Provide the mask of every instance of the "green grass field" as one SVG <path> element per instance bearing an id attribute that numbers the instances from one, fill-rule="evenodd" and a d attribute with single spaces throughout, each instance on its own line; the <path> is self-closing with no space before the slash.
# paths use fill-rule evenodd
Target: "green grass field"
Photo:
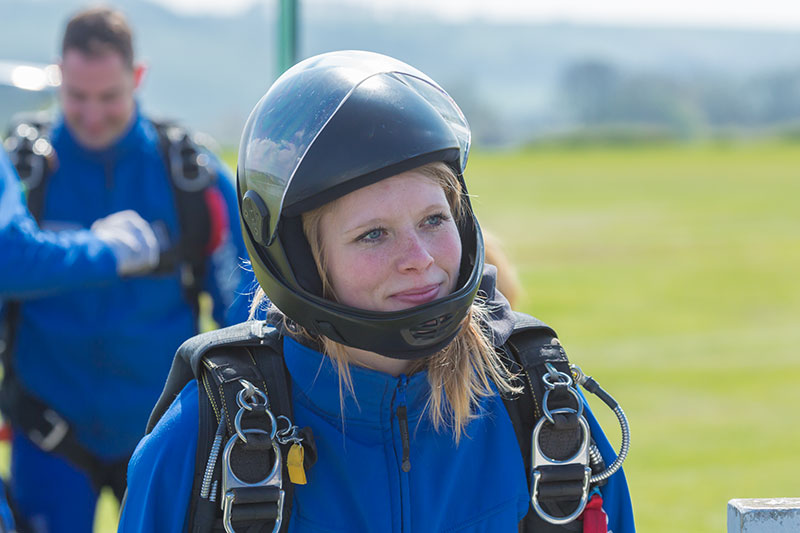
<path id="1" fill-rule="evenodd" d="M 500 237 L 519 271 L 526 293 L 519 307 L 556 327 L 572 360 L 597 379 L 623 405 L 632 425 L 632 449 L 625 466 L 633 497 L 638 530 L 644 533 L 725 531 L 726 503 L 730 498 L 798 496 L 796 459 L 800 446 L 797 406 L 800 402 L 800 358 L 796 352 L 800 342 L 800 218 L 798 214 L 800 146 L 771 143 L 734 146 L 671 146 L 633 149 L 555 149 L 473 154 L 467 178 L 482 224 Z M 105 497 L 95 531 L 105 533 L 114 530 L 115 510 L 112 498 Z M 592 403 L 613 443 L 620 440 L 615 417 L 598 402 Z"/>
<path id="2" fill-rule="evenodd" d="M 632 422 L 632 450 L 626 465 L 639 532 L 708 532 L 725 530 L 727 501 L 732 498 L 798 496 L 796 459 L 800 445 L 797 406 L 800 401 L 800 359 L 796 350 L 800 342 L 800 218 L 798 214 L 800 145 L 754 144 L 742 146 L 679 147 L 529 151 L 509 154 L 475 154 L 469 166 L 470 187 L 482 224 L 501 237 L 518 269 L 527 293 L 520 308 L 556 326 L 572 360 L 598 379 L 620 402 Z M 603 416 L 603 424 L 614 442 L 620 441 L 614 416 Z M 592 402 L 599 415 L 610 413 L 598 402 Z"/>

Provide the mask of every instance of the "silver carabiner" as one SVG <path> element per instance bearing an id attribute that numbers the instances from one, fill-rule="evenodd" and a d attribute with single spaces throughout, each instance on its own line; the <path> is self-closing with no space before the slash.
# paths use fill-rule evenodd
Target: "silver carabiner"
<path id="1" fill-rule="evenodd" d="M 277 430 L 277 439 L 280 444 L 285 445 L 291 442 L 292 443 L 300 444 L 304 440 L 303 436 L 300 436 L 300 430 L 297 426 L 293 424 L 289 418 L 283 415 L 276 417 L 277 421 L 285 421 L 287 424 L 287 428 L 282 430 Z"/>
<path id="2" fill-rule="evenodd" d="M 234 420 L 234 427 L 237 437 L 247 444 L 246 432 L 247 434 L 249 430 L 243 430 L 241 426 L 242 417 L 245 411 L 243 407 L 237 411 Z M 265 414 L 269 419 L 271 427 L 269 434 L 271 440 L 275 440 L 277 432 L 277 422 L 273 413 L 266 407 Z M 262 430 L 264 433 L 268 433 L 266 431 Z"/>
<path id="3" fill-rule="evenodd" d="M 567 391 L 572 395 L 575 400 L 577 405 L 577 409 L 569 408 L 560 408 L 552 411 L 548 406 L 548 401 L 551 390 L 546 390 L 543 396 L 542 404 L 543 404 L 542 408 L 543 414 L 551 424 L 555 424 L 555 422 L 552 415 L 561 413 L 564 414 L 572 413 L 576 414 L 578 418 L 582 418 L 584 406 L 576 390 L 572 387 L 568 387 Z"/>
<path id="4" fill-rule="evenodd" d="M 549 391 L 552 390 L 558 385 L 563 385 L 569 387 L 571 387 L 573 383 L 572 377 L 565 373 L 557 370 L 550 362 L 544 363 L 549 373 L 542 375 L 542 380 Z M 556 379 L 556 383 L 549 381 L 552 379 Z"/>
<path id="5" fill-rule="evenodd" d="M 268 399 L 265 393 L 256 387 L 250 382 L 244 379 L 240 379 L 240 383 L 243 388 L 237 393 L 236 400 L 237 404 L 241 408 L 249 411 L 260 405 L 258 399 L 262 400 L 261 405 L 268 407 L 269 404 Z M 251 399 L 255 399 L 255 401 L 250 401 Z"/>
<path id="6" fill-rule="evenodd" d="M 252 411 L 254 408 L 263 406 L 266 414 L 270 421 L 271 427 L 270 439 L 274 441 L 277 430 L 277 422 L 274 415 L 269 408 L 268 398 L 264 392 L 257 388 L 250 382 L 244 379 L 239 379 L 242 389 L 237 393 L 236 400 L 236 404 L 240 407 L 234 418 L 234 428 L 238 437 L 245 443 L 247 443 L 246 435 L 241 426 L 241 421 L 245 411 Z"/>
<path id="7" fill-rule="evenodd" d="M 221 505 L 223 512 L 223 523 L 226 533 L 235 533 L 231 522 L 233 506 L 235 502 L 235 496 L 233 489 L 242 488 L 265 487 L 275 487 L 279 489 L 278 510 L 273 533 L 278 533 L 282 522 L 282 514 L 285 494 L 282 488 L 282 457 L 280 448 L 274 438 L 275 432 L 275 424 L 271 433 L 257 428 L 243 430 L 243 434 L 262 434 L 270 437 L 275 458 L 271 471 L 264 479 L 253 483 L 249 483 L 242 480 L 233 472 L 230 461 L 232 451 L 237 442 L 241 440 L 246 443 L 239 434 L 232 436 L 228 441 L 223 452 L 222 465 L 222 497 Z"/>

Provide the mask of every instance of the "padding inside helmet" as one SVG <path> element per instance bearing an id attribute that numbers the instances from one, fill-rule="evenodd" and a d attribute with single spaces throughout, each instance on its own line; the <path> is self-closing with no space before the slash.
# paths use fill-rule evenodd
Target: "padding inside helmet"
<path id="1" fill-rule="evenodd" d="M 458 280 L 456 286 L 456 290 L 464 286 L 468 281 L 475 263 L 475 255 L 477 252 L 477 246 L 475 230 L 472 217 L 467 217 L 461 221 L 457 225 L 462 244 L 462 252 Z"/>
<path id="2" fill-rule="evenodd" d="M 311 249 L 302 228 L 302 217 L 298 216 L 283 217 L 278 228 L 279 237 L 291 268 L 299 285 L 305 290 L 322 298 L 322 284 Z"/>

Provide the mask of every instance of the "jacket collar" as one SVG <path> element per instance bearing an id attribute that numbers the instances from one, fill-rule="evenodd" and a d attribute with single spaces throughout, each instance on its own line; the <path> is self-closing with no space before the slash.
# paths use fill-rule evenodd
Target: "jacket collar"
<path id="1" fill-rule="evenodd" d="M 383 420 L 396 409 L 397 392 L 405 380 L 405 402 L 407 406 L 409 418 L 418 418 L 422 413 L 429 394 L 429 386 L 427 380 L 427 372 L 420 372 L 410 377 L 395 377 L 382 372 L 350 364 L 350 369 L 355 397 L 344 389 L 344 412 L 340 411 L 339 379 L 336 365 L 331 359 L 317 351 L 296 341 L 287 335 L 284 339 L 284 356 L 287 368 L 300 392 L 319 410 L 331 417 L 337 419 L 344 415 L 345 420 L 366 422 Z"/>

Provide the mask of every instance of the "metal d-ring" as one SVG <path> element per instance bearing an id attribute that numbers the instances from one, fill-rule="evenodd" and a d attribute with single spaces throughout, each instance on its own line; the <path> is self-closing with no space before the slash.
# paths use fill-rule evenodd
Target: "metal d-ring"
<path id="1" fill-rule="evenodd" d="M 240 408 L 249 411 L 261 405 L 268 407 L 268 399 L 265 393 L 260 390 L 247 380 L 241 379 L 240 382 L 243 388 L 237 393 L 236 401 Z M 254 398 L 254 397 L 263 401 L 263 403 L 259 403 L 257 400 L 252 402 L 250 400 Z"/>
<path id="2" fill-rule="evenodd" d="M 234 423 L 234 428 L 237 435 L 244 443 L 247 443 L 246 433 L 250 432 L 250 430 L 243 430 L 241 426 L 242 417 L 245 411 L 243 407 L 236 412 Z M 271 440 L 275 439 L 277 432 L 277 420 L 271 411 L 265 407 L 264 411 L 269 419 L 271 427 L 270 432 L 266 432 L 265 430 L 259 430 L 269 435 Z"/>
<path id="3" fill-rule="evenodd" d="M 542 375 L 542 380 L 548 390 L 553 390 L 557 386 L 565 386 L 570 387 L 573 383 L 571 376 L 563 372 L 559 371 L 550 363 L 546 363 L 546 367 L 549 372 Z M 557 378 L 558 382 L 554 383 L 549 380 L 553 378 Z"/>
<path id="4" fill-rule="evenodd" d="M 570 386 L 566 390 L 572 395 L 576 402 L 578 408 L 562 408 L 551 410 L 548 406 L 548 401 L 551 390 L 546 390 L 543 396 L 542 404 L 543 404 L 542 410 L 545 417 L 551 424 L 556 424 L 551 414 L 564 414 L 575 413 L 580 419 L 583 414 L 583 404 L 576 390 Z"/>
<path id="5" fill-rule="evenodd" d="M 539 482 L 542 474 L 538 471 L 534 471 L 531 493 L 532 493 L 531 500 L 535 510 L 540 517 L 544 520 L 555 525 L 563 525 L 571 522 L 578 518 L 585 508 L 588 501 L 589 487 L 589 483 L 591 472 L 590 467 L 584 467 L 584 476 L 582 488 L 581 498 L 575 510 L 565 517 L 556 517 L 546 512 L 541 506 L 538 500 Z"/>

